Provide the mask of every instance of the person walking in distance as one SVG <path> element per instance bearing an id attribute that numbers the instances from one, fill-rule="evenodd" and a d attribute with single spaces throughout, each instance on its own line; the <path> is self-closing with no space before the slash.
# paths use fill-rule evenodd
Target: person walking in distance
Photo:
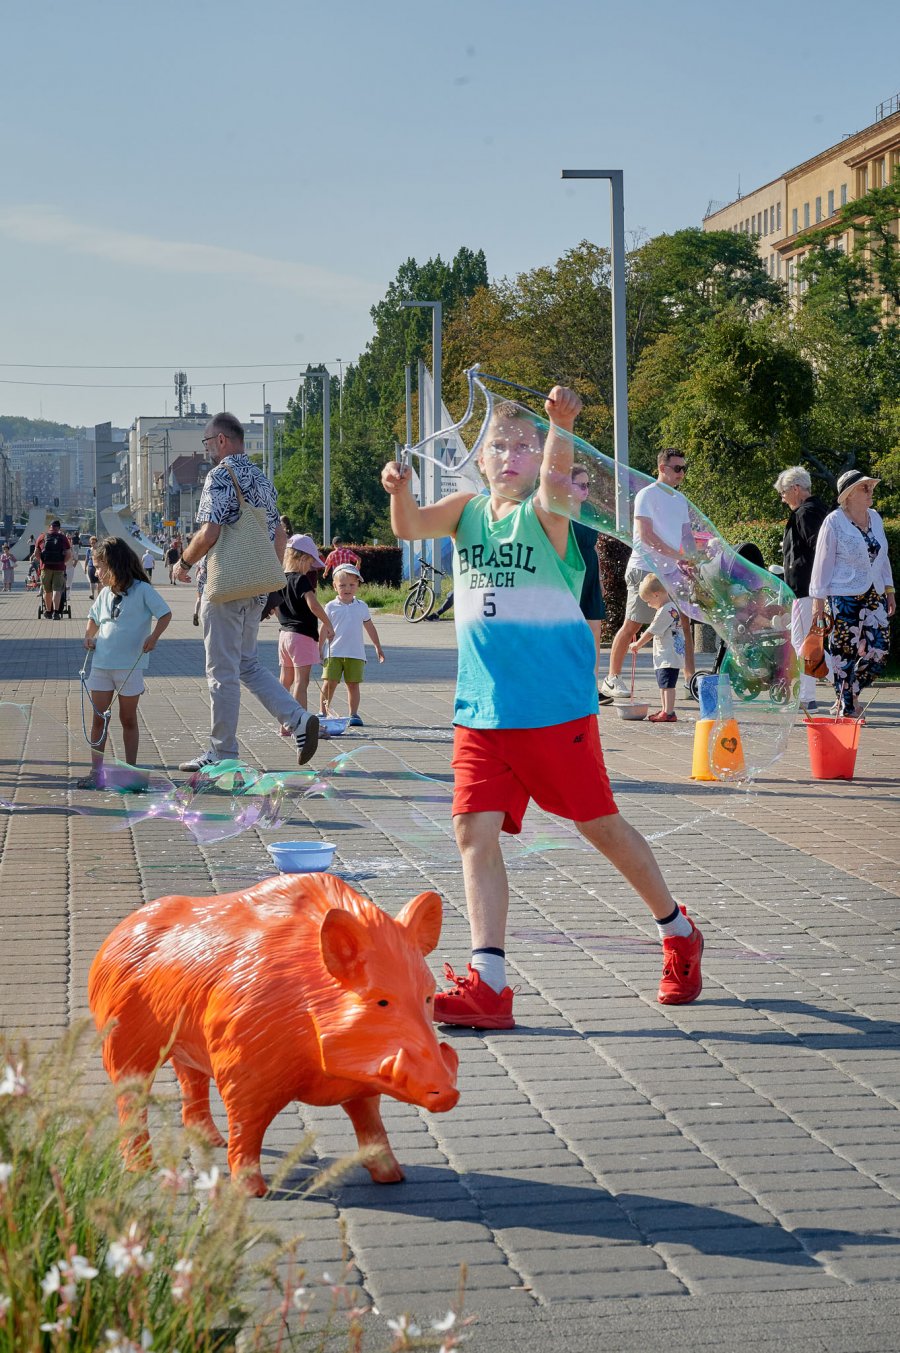
<path id="1" fill-rule="evenodd" d="M 44 596 L 44 610 L 47 617 L 56 620 L 62 619 L 61 608 L 66 575 L 66 568 L 72 558 L 72 549 L 70 540 L 61 530 L 60 520 L 54 520 L 48 533 L 41 533 L 36 542 L 34 556 L 41 568 L 41 585 Z"/>
<path id="2" fill-rule="evenodd" d="M 634 546 L 626 566 L 625 578 L 627 589 L 625 620 L 613 639 L 610 651 L 608 675 L 600 685 L 600 701 L 606 705 L 616 699 L 628 699 L 629 690 L 620 675 L 629 646 L 644 625 L 649 625 L 656 613 L 640 596 L 640 584 L 651 568 L 653 554 L 641 550 L 643 544 L 657 555 L 673 559 L 690 559 L 695 553 L 687 502 L 678 490 L 687 469 L 687 460 L 681 451 L 670 448 L 659 451 L 657 482 L 646 486 L 636 494 L 634 504 Z M 685 638 L 684 679 L 686 690 L 694 674 L 694 651 L 689 617 L 682 615 L 681 621 Z"/>
<path id="3" fill-rule="evenodd" d="M 332 539 L 332 548 L 324 561 L 323 574 L 323 579 L 343 564 L 350 564 L 359 569 L 360 563 L 360 557 L 350 548 L 342 544 L 340 539 L 336 534 Z"/>
<path id="4" fill-rule="evenodd" d="M 418 507 L 411 492 L 411 468 L 392 461 L 382 470 L 382 483 L 391 500 L 391 525 L 398 539 L 453 538 L 459 668 L 455 706 L 453 822 L 460 853 L 473 947 L 466 976 L 445 968 L 451 987 L 435 996 L 435 1021 L 475 1028 L 513 1028 L 513 991 L 507 983 L 505 948 L 509 890 L 500 842 L 501 831 L 518 834 L 530 798 L 544 810 L 572 820 L 585 839 L 607 858 L 637 892 L 657 922 L 663 946 L 663 972 L 657 998 L 663 1003 L 687 1003 L 700 995 L 703 936 L 669 892 L 648 842 L 619 815 L 608 781 L 598 731 L 594 641 L 579 606 L 585 569 L 571 526 L 572 429 L 582 402 L 572 390 L 555 386 L 544 405 L 551 425 L 547 436 L 517 404 L 495 406 L 478 458 L 490 495 L 457 492 L 428 507 Z M 548 682 L 550 669 L 565 674 L 559 682 Z"/>
<path id="5" fill-rule="evenodd" d="M 259 625 L 266 596 L 211 603 L 205 593 L 200 609 L 211 707 L 211 730 L 207 750 L 181 763 L 180 769 L 189 773 L 238 756 L 237 734 L 242 684 L 248 688 L 279 724 L 289 729 L 296 743 L 299 764 L 306 764 L 317 750 L 320 720 L 298 703 L 259 659 L 257 648 Z M 254 465 L 244 451 L 244 427 L 233 414 L 222 412 L 209 421 L 203 439 L 204 450 L 214 466 L 206 476 L 196 516 L 201 525 L 186 546 L 174 571 L 175 581 L 191 582 L 190 568 L 201 561 L 214 548 L 223 526 L 237 522 L 241 511 L 235 480 L 248 505 L 265 509 L 268 531 L 278 557 L 283 557 L 287 541 L 279 516 L 274 488 L 260 468 Z"/>
<path id="6" fill-rule="evenodd" d="M 800 650 L 812 627 L 813 601 L 808 592 L 819 532 L 829 510 L 811 491 L 811 476 L 802 466 L 792 466 L 780 473 L 775 482 L 775 490 L 789 509 L 789 517 L 783 533 L 782 548 L 785 581 L 795 595 L 791 617 L 791 641 L 801 663 L 800 688 L 800 707 L 808 713 L 817 712 L 816 677 L 803 674 Z"/>
<path id="7" fill-rule="evenodd" d="M 3 592 L 12 592 L 13 588 L 14 576 L 16 561 L 9 549 L 8 545 L 4 544 L 0 557 L 0 567 L 2 567 L 3 581 Z"/>
<path id="8" fill-rule="evenodd" d="M 175 573 L 181 554 L 181 542 L 179 538 L 175 537 L 166 551 L 165 556 L 165 561 L 169 576 L 170 585 L 176 585 L 176 580 Z"/>

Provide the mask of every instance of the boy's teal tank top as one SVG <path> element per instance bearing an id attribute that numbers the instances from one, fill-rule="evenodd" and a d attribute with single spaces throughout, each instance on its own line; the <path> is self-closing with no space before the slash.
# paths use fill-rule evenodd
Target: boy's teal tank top
<path id="1" fill-rule="evenodd" d="M 463 509 L 456 535 L 453 564 L 455 614 L 459 654 L 454 723 L 470 728 L 536 728 L 557 725 L 598 711 L 598 700 L 594 671 L 596 656 L 593 635 L 580 610 L 579 601 L 585 568 L 571 529 L 565 559 L 561 559 L 543 530 L 531 498 L 498 521 L 492 520 L 489 496 L 483 495 L 470 500 Z"/>

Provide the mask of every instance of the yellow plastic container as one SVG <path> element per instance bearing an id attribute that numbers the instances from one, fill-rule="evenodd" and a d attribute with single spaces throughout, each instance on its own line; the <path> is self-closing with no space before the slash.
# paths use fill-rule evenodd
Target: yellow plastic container
<path id="1" fill-rule="evenodd" d="M 710 771 L 710 742 L 716 722 L 713 718 L 699 719 L 695 725 L 691 778 L 700 781 L 714 781 L 717 777 Z"/>

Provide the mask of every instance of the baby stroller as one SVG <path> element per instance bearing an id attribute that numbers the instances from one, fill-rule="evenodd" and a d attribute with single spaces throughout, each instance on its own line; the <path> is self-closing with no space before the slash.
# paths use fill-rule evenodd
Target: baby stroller
<path id="1" fill-rule="evenodd" d="M 729 672 L 733 689 L 738 696 L 753 699 L 767 686 L 769 695 L 774 703 L 783 703 L 790 693 L 782 681 L 771 681 L 773 635 L 761 632 L 753 642 L 748 642 L 743 650 L 743 674 L 733 670 Z M 728 655 L 729 649 L 725 641 L 720 639 L 712 671 L 696 671 L 687 686 L 692 699 L 699 700 L 699 679 L 707 675 L 720 673 Z M 766 569 L 764 557 L 758 547 L 753 542 L 744 542 L 734 551 L 737 555 L 761 569 Z M 775 642 L 780 646 L 781 640 L 776 638 Z"/>
<path id="2" fill-rule="evenodd" d="M 72 619 L 72 614 L 71 605 L 68 598 L 68 593 L 66 580 L 64 579 L 61 595 L 60 605 L 58 615 Z M 53 611 L 47 608 L 45 604 L 46 593 L 40 587 L 39 594 L 38 619 L 45 618 L 53 619 Z"/>

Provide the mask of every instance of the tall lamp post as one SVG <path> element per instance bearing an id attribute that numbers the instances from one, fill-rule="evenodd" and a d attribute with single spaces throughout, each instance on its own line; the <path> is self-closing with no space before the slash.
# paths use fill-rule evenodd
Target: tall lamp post
<path id="1" fill-rule="evenodd" d="M 400 302 L 401 308 L 415 308 L 432 309 L 432 339 L 433 361 L 432 375 L 433 391 L 432 431 L 436 433 L 440 430 L 442 419 L 442 303 L 438 301 L 422 301 L 409 300 Z M 423 506 L 439 501 L 441 494 L 441 471 L 438 465 L 420 460 L 420 477 Z M 436 593 L 440 596 L 440 576 L 434 579 Z M 434 564 L 434 542 L 431 546 L 432 560 Z M 431 474 L 424 470 L 425 463 L 429 465 Z M 421 402 L 421 385 L 420 381 L 420 398 Z"/>
<path id="2" fill-rule="evenodd" d="M 618 530 L 629 534 L 631 529 L 628 474 L 629 464 L 628 431 L 625 281 L 624 202 L 622 170 L 562 170 L 561 179 L 601 179 L 609 181 L 611 192 L 611 250 L 613 345 L 613 395 L 616 525 Z"/>
<path id="3" fill-rule="evenodd" d="M 330 496 L 331 490 L 330 443 L 330 374 L 323 365 L 322 370 L 306 373 L 307 379 L 311 377 L 321 379 L 322 383 L 323 415 L 323 544 L 329 544 L 331 537 L 331 517 Z"/>

